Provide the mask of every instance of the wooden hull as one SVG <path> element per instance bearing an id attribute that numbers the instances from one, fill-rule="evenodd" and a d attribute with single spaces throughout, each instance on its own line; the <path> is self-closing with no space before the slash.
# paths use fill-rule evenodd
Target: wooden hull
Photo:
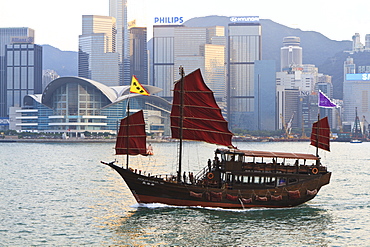
<path id="1" fill-rule="evenodd" d="M 202 185 L 197 185 L 182 183 L 168 182 L 160 178 L 144 176 L 112 164 L 106 164 L 118 172 L 125 181 L 138 203 L 160 203 L 178 206 L 193 206 L 235 209 L 241 209 L 257 207 L 278 208 L 297 206 L 314 198 L 321 187 L 329 183 L 331 175 L 330 171 L 324 174 L 310 175 L 304 177 L 297 183 L 285 186 L 258 188 L 245 185 L 239 188 L 214 188 Z"/>

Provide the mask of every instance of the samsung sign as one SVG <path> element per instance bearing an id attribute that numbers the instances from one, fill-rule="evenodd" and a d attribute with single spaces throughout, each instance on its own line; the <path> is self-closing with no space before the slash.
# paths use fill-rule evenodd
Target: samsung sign
<path id="1" fill-rule="evenodd" d="M 184 22 L 184 18 L 182 17 L 155 17 L 154 20 L 154 24 L 182 24 Z"/>
<path id="2" fill-rule="evenodd" d="M 230 22 L 235 23 L 259 23 L 259 16 L 246 16 L 242 17 L 230 17 Z"/>
<path id="3" fill-rule="evenodd" d="M 366 73 L 362 73 L 364 74 L 346 74 L 346 80 L 349 81 L 370 81 L 370 74 Z"/>

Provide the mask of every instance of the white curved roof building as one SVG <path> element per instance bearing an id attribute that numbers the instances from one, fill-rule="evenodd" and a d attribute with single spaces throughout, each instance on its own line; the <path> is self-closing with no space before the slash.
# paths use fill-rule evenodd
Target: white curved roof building
<path id="1" fill-rule="evenodd" d="M 76 137 L 80 133 L 87 131 L 92 132 L 105 132 L 116 133 L 119 120 L 126 115 L 126 110 L 128 99 L 130 102 L 130 113 L 143 109 L 147 124 L 147 132 L 153 134 L 162 135 L 169 131 L 169 112 L 171 107 L 169 102 L 153 94 L 160 92 L 162 90 L 156 87 L 143 85 L 151 95 L 147 96 L 130 93 L 130 86 L 121 86 L 109 87 L 101 83 L 91 80 L 79 77 L 60 77 L 49 83 L 42 94 L 28 95 L 24 98 L 24 108 L 17 110 L 15 118 L 18 120 L 16 125 L 18 130 L 45 132 L 60 132 L 75 133 Z"/>

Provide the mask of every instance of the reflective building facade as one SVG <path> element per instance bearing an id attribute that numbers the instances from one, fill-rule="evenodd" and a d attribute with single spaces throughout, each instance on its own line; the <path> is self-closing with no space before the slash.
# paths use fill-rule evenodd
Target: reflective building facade
<path id="1" fill-rule="evenodd" d="M 23 97 L 29 94 L 36 94 L 42 92 L 42 47 L 34 44 L 20 43 L 13 43 L 15 44 L 6 45 L 6 85 L 6 110 L 13 106 L 18 107 L 23 105 Z"/>
<path id="2" fill-rule="evenodd" d="M 225 55 L 226 40 L 225 33 L 225 28 L 221 26 L 207 27 L 187 27 L 179 25 L 156 25 L 154 29 L 153 55 L 154 67 L 153 85 L 157 86 L 164 89 L 160 94 L 160 96 L 171 100 L 174 81 L 180 78 L 179 73 L 179 67 L 182 66 L 187 74 L 199 68 L 201 69 L 204 80 L 209 88 L 213 91 L 217 102 L 222 109 L 225 104 L 226 92 L 226 78 Z"/>
<path id="3" fill-rule="evenodd" d="M 19 43 L 33 44 L 34 42 L 35 33 L 34 30 L 26 27 L 20 28 L 0 28 L 0 118 L 6 118 L 8 115 L 8 111 L 7 104 L 8 106 L 7 93 L 7 77 L 6 73 L 7 69 L 6 50 L 8 45 Z M 13 55 L 19 54 L 21 50 L 19 50 Z M 24 64 L 24 59 L 23 62 Z"/>
<path id="4" fill-rule="evenodd" d="M 148 79 L 148 65 L 147 42 L 147 28 L 143 27 L 134 27 L 130 29 L 130 74 L 135 75 L 141 84 L 149 84 Z"/>
<path id="5" fill-rule="evenodd" d="M 228 108 L 228 119 L 231 129 L 239 128 L 244 129 L 249 129 L 253 126 L 255 105 L 255 81 L 254 74 L 255 60 L 262 60 L 262 52 L 261 48 L 262 40 L 262 31 L 259 21 L 249 21 L 245 22 L 236 22 L 228 24 L 228 82 L 227 84 L 228 100 L 227 104 Z"/>
<path id="6" fill-rule="evenodd" d="M 97 81 L 109 86 L 117 86 L 120 84 L 119 77 L 119 55 L 116 51 L 116 23 L 115 18 L 106 16 L 88 15 L 84 15 L 82 18 L 83 29 L 82 27 L 82 35 L 79 36 L 79 48 L 78 71 L 78 76 Z"/>
<path id="7" fill-rule="evenodd" d="M 116 36 L 117 40 L 116 44 L 117 50 L 118 55 L 119 53 L 119 67 L 120 85 L 129 85 L 131 81 L 130 67 L 129 40 L 129 35 L 127 15 L 127 0 L 109 0 L 109 16 L 116 18 L 116 26 L 117 34 Z"/>

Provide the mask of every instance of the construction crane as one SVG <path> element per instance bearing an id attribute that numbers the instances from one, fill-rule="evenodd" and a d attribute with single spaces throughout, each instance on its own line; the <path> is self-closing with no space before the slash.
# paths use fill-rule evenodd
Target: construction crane
<path id="1" fill-rule="evenodd" d="M 294 111 L 288 123 L 286 125 L 285 122 L 284 118 L 282 114 L 280 114 L 281 119 L 283 128 L 285 132 L 285 137 L 286 139 L 290 139 L 294 137 L 291 135 L 292 123 L 294 116 Z"/>

